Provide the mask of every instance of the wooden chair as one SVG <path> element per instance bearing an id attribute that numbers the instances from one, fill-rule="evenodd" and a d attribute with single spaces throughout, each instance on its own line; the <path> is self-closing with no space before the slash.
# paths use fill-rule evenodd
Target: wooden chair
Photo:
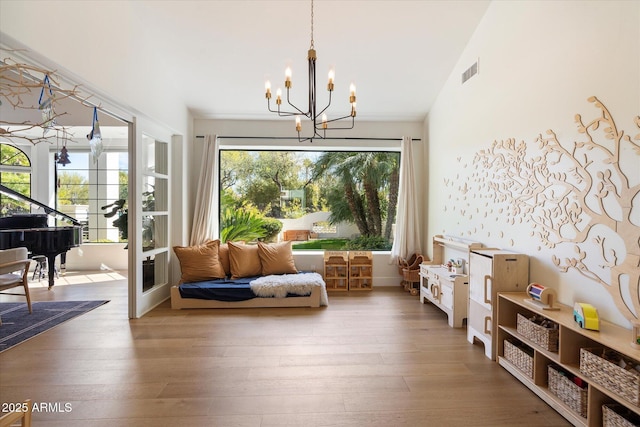
<path id="1" fill-rule="evenodd" d="M 28 399 L 20 404 L 16 404 L 17 407 L 12 411 L 5 414 L 0 418 L 0 427 L 7 427 L 11 426 L 20 421 L 20 426 L 25 427 L 32 427 L 31 419 L 32 421 L 32 408 L 31 401 Z"/>
<path id="2" fill-rule="evenodd" d="M 30 314 L 32 310 L 28 284 L 28 273 L 30 261 L 27 248 L 22 247 L 4 250 L 0 250 L 0 293 L 2 294 L 26 296 L 27 304 Z M 3 291 L 18 287 L 23 287 L 25 293 L 5 292 Z"/>

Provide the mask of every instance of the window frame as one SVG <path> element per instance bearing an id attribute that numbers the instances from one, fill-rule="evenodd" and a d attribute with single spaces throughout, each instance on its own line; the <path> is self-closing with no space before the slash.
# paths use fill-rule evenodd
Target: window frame
<path id="1" fill-rule="evenodd" d="M 15 165 L 9 165 L 4 163 L 2 158 L 0 158 L 0 184 L 7 186 L 7 187 L 17 191 L 17 190 L 6 185 L 7 184 L 3 180 L 3 176 L 5 173 L 20 174 L 24 174 L 28 175 L 28 193 L 23 195 L 31 198 L 33 182 L 32 176 L 33 172 L 32 162 L 28 153 L 18 145 L 3 141 L 0 141 L 0 151 L 3 145 L 4 146 L 10 147 L 16 150 L 20 156 L 24 156 L 28 164 L 27 166 Z M 30 213 L 30 206 L 25 205 L 24 209 L 19 212 L 26 213 Z M 1 199 L 8 197 L 0 194 L 0 206 L 3 206 Z"/>
<path id="2" fill-rule="evenodd" d="M 306 152 L 310 151 L 319 153 L 332 152 L 338 152 L 353 153 L 364 152 L 379 153 L 386 152 L 397 153 L 398 157 L 398 181 L 399 179 L 399 170 L 402 159 L 400 140 L 398 143 L 383 146 L 376 143 L 366 147 L 314 145 L 310 146 L 290 145 L 271 145 L 253 144 L 249 145 L 239 144 L 221 144 L 218 149 L 217 176 L 217 187 L 216 187 L 218 203 L 217 209 L 219 229 L 218 239 L 222 230 L 222 202 L 221 198 L 222 174 L 222 153 L 226 151 L 234 151 L 257 152 L 263 151 Z M 318 249 L 300 249 L 294 248 L 294 251 L 299 251 L 303 253 L 311 253 Z M 389 252 L 389 249 L 370 249 L 371 251 L 379 253 Z M 390 238 L 390 243 L 393 242 L 394 236 L 392 231 Z M 397 214 L 397 202 L 396 204 L 396 216 Z M 283 229 L 280 234 L 285 230 Z"/>
<path id="3" fill-rule="evenodd" d="M 110 210 L 101 208 L 117 200 L 103 200 L 100 195 L 106 191 L 103 187 L 117 185 L 102 183 L 97 177 L 102 173 L 115 172 L 119 174 L 122 170 L 127 173 L 127 187 L 129 178 L 128 161 L 124 163 L 126 169 L 115 169 L 106 167 L 105 163 L 109 154 L 117 153 L 129 156 L 127 148 L 113 148 L 105 150 L 95 163 L 92 159 L 90 147 L 80 147 L 67 150 L 71 157 L 80 154 L 87 155 L 87 169 L 74 168 L 72 161 L 68 170 L 85 171 L 88 177 L 88 199 L 87 218 L 83 225 L 83 242 L 88 243 L 112 244 L 127 243 L 129 239 L 120 239 L 117 227 L 112 224 L 118 216 L 108 218 L 103 216 Z M 61 167 L 55 163 L 50 172 L 57 178 L 52 182 L 58 182 L 60 172 L 64 172 L 67 166 Z M 56 210 L 65 211 L 60 201 L 58 188 L 56 185 L 54 199 Z M 49 160 L 54 163 L 54 157 L 57 151 L 49 149 Z M 95 218 L 96 225 L 92 227 L 91 218 Z M 117 188 L 120 193 L 120 184 L 118 180 Z M 71 212 L 66 214 L 76 218 Z M 92 183 L 92 179 L 97 181 Z"/>

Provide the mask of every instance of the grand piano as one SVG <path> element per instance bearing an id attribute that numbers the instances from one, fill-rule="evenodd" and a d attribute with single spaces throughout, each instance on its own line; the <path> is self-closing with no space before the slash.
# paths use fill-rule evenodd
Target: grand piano
<path id="1" fill-rule="evenodd" d="M 49 289 L 54 286 L 55 268 L 55 258 L 60 254 L 63 264 L 66 257 L 66 253 L 70 248 L 79 246 L 82 242 L 82 224 L 72 217 L 30 198 L 3 185 L 0 185 L 0 193 L 12 198 L 29 203 L 34 210 L 41 210 L 45 213 L 17 214 L 0 217 L 0 249 L 8 249 L 18 247 L 26 247 L 34 255 L 42 255 L 47 257 Z M 50 217 L 71 222 L 70 226 L 49 226 L 48 222 Z"/>

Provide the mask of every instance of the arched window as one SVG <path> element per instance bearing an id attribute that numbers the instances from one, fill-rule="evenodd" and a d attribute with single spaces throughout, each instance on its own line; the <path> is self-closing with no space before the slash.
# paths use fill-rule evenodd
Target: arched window
<path id="1" fill-rule="evenodd" d="M 5 143 L 0 143 L 0 184 L 31 198 L 31 163 L 29 158 L 26 153 L 16 146 Z M 28 205 L 0 194 L 0 215 L 4 216 L 16 213 L 27 213 L 30 211 Z"/>

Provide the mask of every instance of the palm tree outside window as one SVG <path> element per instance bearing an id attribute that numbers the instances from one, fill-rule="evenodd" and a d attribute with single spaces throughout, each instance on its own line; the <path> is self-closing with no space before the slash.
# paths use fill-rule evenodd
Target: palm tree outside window
<path id="1" fill-rule="evenodd" d="M 287 228 L 300 228 L 300 233 L 288 235 L 311 236 L 315 242 L 294 242 L 294 249 L 369 250 L 390 250 L 392 242 L 392 231 L 396 216 L 399 180 L 400 152 L 394 151 L 326 151 L 227 150 L 220 150 L 220 219 L 222 240 L 274 240 L 286 236 Z M 316 227 L 325 223 L 330 227 Z"/>

